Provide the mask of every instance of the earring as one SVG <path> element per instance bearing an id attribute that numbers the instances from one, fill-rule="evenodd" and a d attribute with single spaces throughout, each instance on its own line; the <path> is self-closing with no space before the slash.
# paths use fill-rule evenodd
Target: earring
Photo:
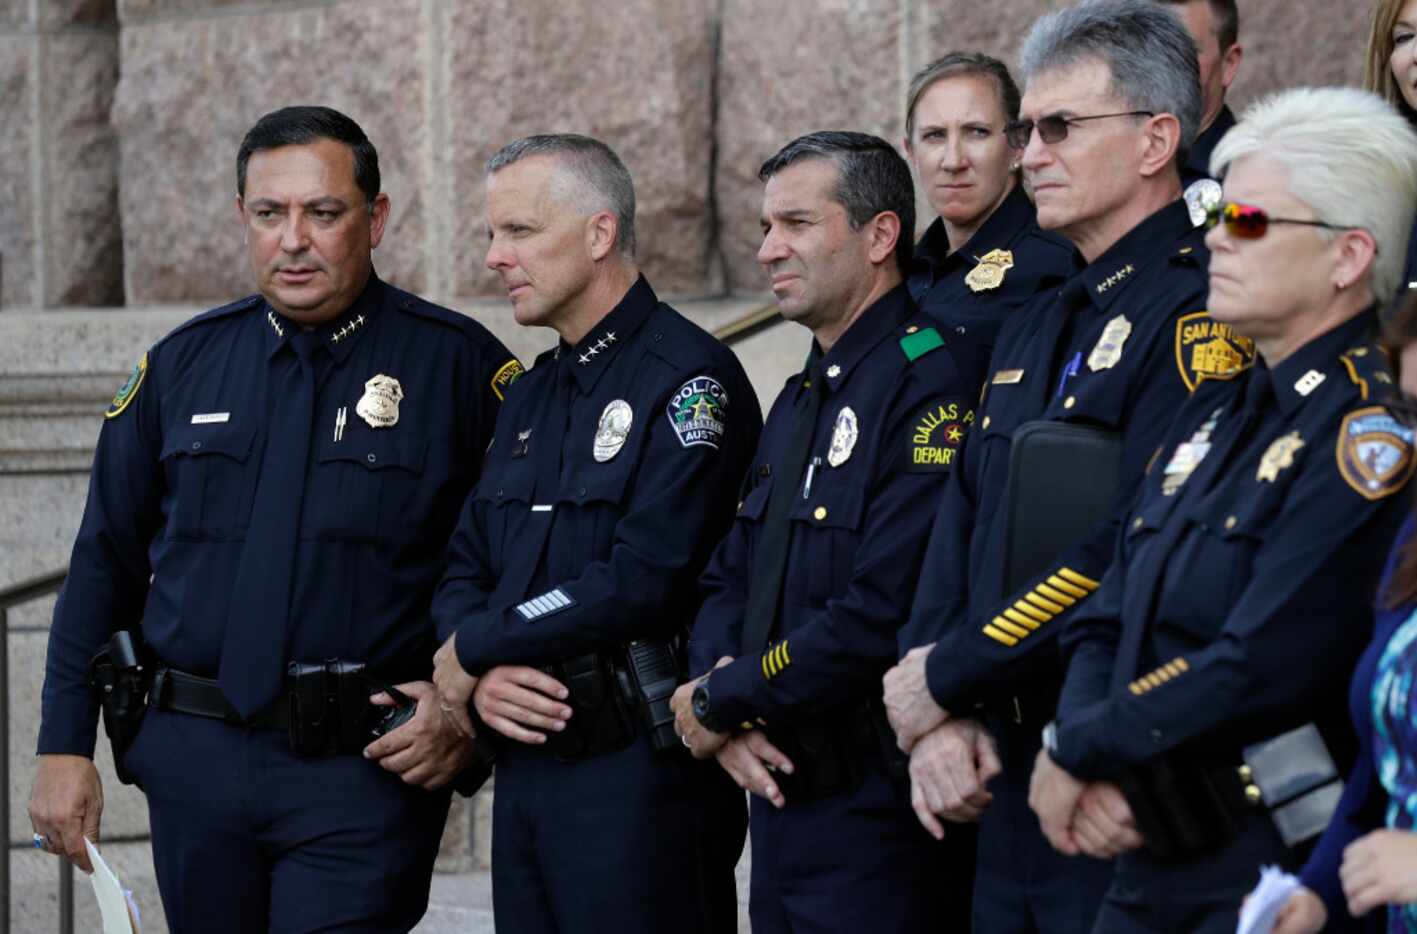
<path id="1" fill-rule="evenodd" d="M 1019 162 L 1015 162 L 1010 165 L 1010 172 L 1018 172 L 1021 166 Z"/>

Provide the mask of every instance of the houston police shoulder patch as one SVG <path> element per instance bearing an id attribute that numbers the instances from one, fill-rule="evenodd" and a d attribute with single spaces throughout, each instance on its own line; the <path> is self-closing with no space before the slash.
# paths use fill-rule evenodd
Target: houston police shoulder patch
<path id="1" fill-rule="evenodd" d="M 503 400 L 505 392 L 525 371 L 519 360 L 515 358 L 511 358 L 496 371 L 491 380 L 491 389 L 499 401 Z"/>
<path id="2" fill-rule="evenodd" d="M 121 414 L 129 405 L 137 393 L 145 377 L 148 365 L 148 356 L 145 352 L 141 359 L 135 366 L 125 383 L 118 390 L 105 413 L 105 418 L 111 419 Z"/>
<path id="3" fill-rule="evenodd" d="M 1370 406 L 1352 412 L 1342 420 L 1336 445 L 1337 466 L 1342 477 L 1356 492 L 1370 500 L 1381 499 L 1401 489 L 1412 475 L 1414 470 L 1413 431 L 1401 425 L 1382 406 Z"/>
<path id="4" fill-rule="evenodd" d="M 974 411 L 958 400 L 940 400 L 931 402 L 919 410 L 907 423 L 909 432 L 906 446 L 905 469 L 910 472 L 944 472 L 952 468 L 958 456 L 958 452 L 966 434 L 975 419 Z"/>
<path id="5" fill-rule="evenodd" d="M 682 446 L 704 445 L 717 449 L 724 436 L 729 398 L 721 383 L 705 375 L 696 377 L 682 385 L 672 396 L 666 408 L 668 419 Z"/>
<path id="6" fill-rule="evenodd" d="M 1177 363 L 1182 380 L 1191 392 L 1204 379 L 1232 379 L 1251 365 L 1255 357 L 1254 341 L 1236 333 L 1230 326 L 1215 321 L 1203 310 L 1184 315 L 1177 319 L 1175 335 L 1175 350 Z"/>

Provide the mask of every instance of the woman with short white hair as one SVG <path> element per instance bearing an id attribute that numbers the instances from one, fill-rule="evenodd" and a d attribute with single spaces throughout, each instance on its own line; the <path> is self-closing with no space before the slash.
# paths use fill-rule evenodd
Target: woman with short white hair
<path id="1" fill-rule="evenodd" d="M 1380 404 L 1392 381 L 1377 338 L 1377 310 L 1396 290 L 1417 194 L 1417 136 L 1391 106 L 1372 94 L 1352 89 L 1297 89 L 1253 105 L 1212 154 L 1212 173 L 1223 179 L 1223 199 L 1209 215 L 1211 334 L 1193 344 L 1193 353 L 1221 352 L 1238 340 L 1253 341 L 1258 359 L 1251 369 L 1230 381 L 1203 380 L 1179 415 L 1127 515 L 1114 565 L 1064 636 L 1069 670 L 1057 718 L 1046 730 L 1029 797 L 1049 839 L 1060 851 L 1118 860 L 1095 932 L 1229 932 L 1262 864 L 1297 867 L 1336 804 L 1356 744 L 1343 701 L 1347 680 L 1373 626 L 1372 599 L 1384 553 L 1407 510 L 1402 491 L 1414 470 L 1412 434 Z"/>

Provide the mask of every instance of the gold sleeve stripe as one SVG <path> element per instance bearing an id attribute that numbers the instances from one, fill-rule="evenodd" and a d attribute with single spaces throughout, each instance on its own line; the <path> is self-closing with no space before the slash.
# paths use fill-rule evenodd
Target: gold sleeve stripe
<path id="1" fill-rule="evenodd" d="M 1026 638 L 1030 633 L 1029 629 L 1017 625 L 1002 617 L 995 617 L 991 624 L 1020 639 Z"/>
<path id="2" fill-rule="evenodd" d="M 1024 597 L 1027 602 L 1054 615 L 1061 613 L 1066 609 L 1064 606 L 1054 603 L 1040 596 L 1036 593 L 1030 593 Z"/>
<path id="3" fill-rule="evenodd" d="M 769 653 L 764 652 L 761 661 L 762 671 L 765 679 L 771 679 L 772 676 L 769 671 L 768 662 Z"/>
<path id="4" fill-rule="evenodd" d="M 1035 591 L 1039 594 L 1065 606 L 1071 606 L 1077 602 L 1075 598 L 1052 587 L 1045 583 L 1041 583 L 1035 587 Z"/>
<path id="5" fill-rule="evenodd" d="M 790 665 L 791 661 L 788 646 L 788 642 L 784 639 L 782 647 L 784 667 Z"/>
<path id="6" fill-rule="evenodd" d="M 1056 574 L 1053 574 L 1046 580 L 1049 585 L 1078 599 L 1086 598 L 1091 592 L 1070 583 L 1069 583 Z"/>
<path id="7" fill-rule="evenodd" d="M 1010 608 L 1003 611 L 1003 618 L 1010 620 L 1022 626 L 1029 631 L 1036 630 L 1041 626 L 1040 622 L 1024 614 Z"/>
<path id="8" fill-rule="evenodd" d="M 1129 684 L 1129 689 L 1132 694 L 1138 696 L 1142 695 L 1144 692 L 1140 685 L 1135 681 Z"/>
<path id="9" fill-rule="evenodd" d="M 1054 614 L 1044 612 L 1020 600 L 1013 605 L 1013 609 L 1024 615 L 1029 616 L 1041 623 L 1045 623 L 1051 620 Z"/>
<path id="10" fill-rule="evenodd" d="M 1140 696 L 1180 676 L 1189 670 L 1189 665 L 1184 658 L 1179 657 L 1131 682 L 1127 687 L 1133 695 Z"/>
<path id="11" fill-rule="evenodd" d="M 1090 592 L 1096 590 L 1100 586 L 1099 582 L 1074 571 L 1069 568 L 1063 567 L 1058 570 L 1058 575 L 1076 585 L 1084 588 Z"/>
<path id="12" fill-rule="evenodd" d="M 1184 658 L 1177 658 L 1173 663 L 1178 667 L 1181 672 L 1187 672 L 1189 669 L 1189 665 Z"/>
<path id="13" fill-rule="evenodd" d="M 985 634 L 1008 647 L 1012 647 L 1018 644 L 1019 640 L 998 629 L 992 624 L 988 624 L 982 629 Z"/>

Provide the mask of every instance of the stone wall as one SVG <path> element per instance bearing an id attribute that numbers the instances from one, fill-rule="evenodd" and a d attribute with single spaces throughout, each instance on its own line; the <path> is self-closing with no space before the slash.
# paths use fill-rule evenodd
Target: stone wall
<path id="1" fill-rule="evenodd" d="M 482 266 L 481 165 L 497 146 L 526 133 L 565 130 L 596 134 L 617 148 L 637 181 L 643 266 L 662 293 L 678 297 L 762 291 L 757 250 L 758 164 L 794 134 L 827 127 L 864 129 L 898 140 L 905 84 L 916 67 L 950 48 L 976 47 L 1009 58 L 1032 20 L 1055 0 L 1004 0 L 990 5 L 951 0 L 622 0 L 606 5 L 537 0 L 0 0 L 0 119 L 9 130 L 0 141 L 0 308 L 221 302 L 249 290 L 234 211 L 233 154 L 244 130 L 267 110 L 297 102 L 325 102 L 355 115 L 377 143 L 394 209 L 393 224 L 377 258 L 381 274 L 407 289 L 444 296 L 495 295 L 495 281 Z M 1249 51 L 1232 98 L 1239 103 L 1290 84 L 1357 82 L 1366 14 L 1317 0 L 1242 0 L 1242 35 Z"/>

